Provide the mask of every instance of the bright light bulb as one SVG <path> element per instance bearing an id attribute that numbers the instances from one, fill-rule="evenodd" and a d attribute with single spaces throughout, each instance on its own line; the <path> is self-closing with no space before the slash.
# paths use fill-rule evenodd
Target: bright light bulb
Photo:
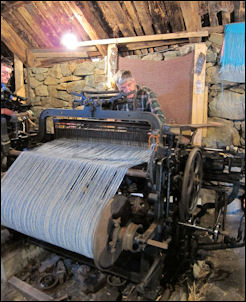
<path id="1" fill-rule="evenodd" d="M 77 37 L 73 34 L 71 33 L 67 33 L 63 35 L 61 42 L 66 48 L 71 49 L 76 49 L 78 45 Z"/>

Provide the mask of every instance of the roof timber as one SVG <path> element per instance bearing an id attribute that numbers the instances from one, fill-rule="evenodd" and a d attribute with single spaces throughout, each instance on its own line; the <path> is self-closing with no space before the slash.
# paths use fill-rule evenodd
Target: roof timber
<path id="1" fill-rule="evenodd" d="M 184 38 L 199 37 L 204 37 L 208 36 L 208 31 L 201 31 L 197 32 L 182 32 L 165 34 L 149 35 L 143 36 L 129 37 L 121 38 L 103 39 L 91 41 L 87 41 L 79 42 L 78 44 L 79 48 L 81 46 L 103 45 L 114 44 L 121 44 L 125 43 L 138 42 L 167 40 L 180 39 Z"/>
<path id="2" fill-rule="evenodd" d="M 199 6 L 197 1 L 179 1 L 180 6 L 181 8 L 185 23 L 186 29 L 188 31 L 197 31 L 201 30 L 201 19 L 199 15 Z M 192 43 L 197 42 L 201 42 L 201 38 L 190 38 L 190 42 Z"/>
<path id="3" fill-rule="evenodd" d="M 26 62 L 26 58 L 25 49 L 29 48 L 28 47 L 16 33 L 12 27 L 7 23 L 5 19 L 1 16 L 1 38 L 3 42 L 7 45 L 11 52 L 17 55 L 22 62 Z"/>
<path id="4" fill-rule="evenodd" d="M 87 1 L 82 2 L 80 1 L 69 1 L 69 4 L 73 12 L 75 17 L 79 22 L 83 28 L 84 28 L 91 40 L 94 40 L 99 38 L 100 37 L 108 38 L 108 36 L 106 32 L 102 29 L 99 23 L 94 17 L 92 13 L 93 9 L 92 4 Z M 107 48 L 104 46 L 98 45 L 98 49 L 103 56 L 107 56 Z"/>

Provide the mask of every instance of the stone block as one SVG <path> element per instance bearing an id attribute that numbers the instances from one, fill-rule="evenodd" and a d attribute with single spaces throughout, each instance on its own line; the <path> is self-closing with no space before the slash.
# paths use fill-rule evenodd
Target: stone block
<path id="1" fill-rule="evenodd" d="M 186 45 L 185 45 L 179 48 L 180 54 L 182 56 L 186 55 L 194 50 L 194 45 L 196 44 L 188 44 Z"/>
<path id="2" fill-rule="evenodd" d="M 72 75 L 71 76 L 63 77 L 59 80 L 59 83 L 63 83 L 75 81 L 81 80 L 81 77 L 76 76 Z"/>
<path id="3" fill-rule="evenodd" d="M 107 81 L 107 77 L 104 75 L 96 74 L 95 73 L 94 78 L 95 83 L 99 83 L 106 82 Z"/>
<path id="4" fill-rule="evenodd" d="M 180 52 L 178 51 L 169 51 L 165 53 L 164 56 L 164 60 L 166 61 L 174 58 L 180 56 Z"/>
<path id="5" fill-rule="evenodd" d="M 50 98 L 51 97 L 57 97 L 57 93 L 58 93 L 57 89 L 55 85 L 54 86 L 52 85 L 50 86 L 48 86 L 48 90 Z"/>
<path id="6" fill-rule="evenodd" d="M 33 77 L 31 77 L 30 80 L 30 87 L 34 89 L 39 86 L 42 85 L 42 82 L 41 82 L 37 80 Z"/>
<path id="7" fill-rule="evenodd" d="M 70 67 L 70 64 L 68 63 L 64 63 L 60 65 L 61 69 L 61 70 L 63 77 L 69 76 L 73 75 L 72 74 Z"/>
<path id="8" fill-rule="evenodd" d="M 147 55 L 142 58 L 142 60 L 148 60 L 159 61 L 163 60 L 163 55 L 160 53 L 151 53 Z"/>
<path id="9" fill-rule="evenodd" d="M 77 76 L 82 76 L 89 75 L 93 74 L 93 70 L 95 69 L 95 64 L 92 62 L 86 62 L 88 61 L 81 63 L 77 65 L 75 69 L 73 74 Z"/>
<path id="10" fill-rule="evenodd" d="M 208 123 L 213 122 L 218 122 L 223 124 L 223 126 L 221 127 L 209 127 L 207 131 L 207 137 L 203 138 L 202 143 L 204 145 L 207 147 L 214 148 L 220 148 L 225 147 L 229 145 L 239 146 L 240 144 L 240 137 L 238 131 L 234 128 L 233 123 L 233 122 L 228 120 L 215 117 L 211 118 L 208 118 Z"/>
<path id="11" fill-rule="evenodd" d="M 35 88 L 35 92 L 36 96 L 47 96 L 49 95 L 47 86 L 46 85 L 42 85 L 41 83 L 41 85 Z"/>
<path id="12" fill-rule="evenodd" d="M 222 46 L 223 42 L 224 36 L 223 34 L 215 33 L 211 33 L 208 40 L 209 41 L 216 44 L 220 46 Z"/>
<path id="13" fill-rule="evenodd" d="M 213 51 L 210 49 L 208 49 L 206 55 L 206 62 L 208 62 L 215 63 L 217 58 L 217 53 Z"/>
<path id="14" fill-rule="evenodd" d="M 67 84 L 69 83 L 61 83 L 55 87 L 57 88 L 55 89 L 60 90 L 65 90 L 66 92 L 67 88 Z"/>
<path id="15" fill-rule="evenodd" d="M 105 59 L 101 59 L 100 61 L 94 63 L 95 67 L 95 68 L 103 70 L 105 69 Z"/>
<path id="16" fill-rule="evenodd" d="M 35 79 L 37 79 L 39 81 L 44 81 L 44 80 L 46 76 L 46 74 L 44 73 L 36 73 L 35 75 Z"/>
<path id="17" fill-rule="evenodd" d="M 79 80 L 81 81 L 76 81 L 69 83 L 67 83 L 67 87 L 66 91 L 70 94 L 72 92 L 80 92 L 84 89 L 85 83 L 85 81 L 83 80 Z"/>
<path id="18" fill-rule="evenodd" d="M 51 77 L 59 79 L 63 77 L 60 64 L 56 64 L 51 67 L 53 68 L 50 68 L 47 75 Z"/>
<path id="19" fill-rule="evenodd" d="M 33 97 L 31 100 L 32 106 L 41 106 L 41 97 Z"/>
<path id="20" fill-rule="evenodd" d="M 244 120 L 241 124 L 242 136 L 244 140 L 245 138 L 245 122 Z"/>
<path id="21" fill-rule="evenodd" d="M 47 73 L 49 70 L 49 68 L 43 68 L 39 67 L 41 68 L 35 67 L 33 68 L 28 69 L 33 73 L 35 74 L 38 73 Z"/>
<path id="22" fill-rule="evenodd" d="M 61 99 L 68 102 L 68 101 L 72 101 L 72 96 L 65 91 L 58 91 L 57 96 L 58 99 Z"/>
<path id="23" fill-rule="evenodd" d="M 95 87 L 95 84 L 94 75 L 87 75 L 85 78 L 85 84 L 86 86 Z"/>
<path id="24" fill-rule="evenodd" d="M 58 79 L 49 75 L 48 75 L 44 82 L 45 85 L 57 85 L 58 83 Z"/>
<path id="25" fill-rule="evenodd" d="M 222 92 L 224 93 L 219 92 L 217 96 L 213 100 L 209 102 L 209 116 L 212 117 L 218 117 L 227 119 L 232 120 L 243 120 L 245 117 L 245 95 L 243 94 L 234 93 L 228 90 L 226 90 Z"/>

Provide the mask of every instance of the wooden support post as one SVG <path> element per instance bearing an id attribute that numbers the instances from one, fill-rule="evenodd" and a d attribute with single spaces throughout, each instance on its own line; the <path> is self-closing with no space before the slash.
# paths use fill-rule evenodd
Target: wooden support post
<path id="1" fill-rule="evenodd" d="M 29 49 L 26 49 L 26 75 L 27 85 L 26 83 L 27 87 L 27 95 L 29 104 L 31 102 L 30 97 L 31 93 L 30 92 L 30 76 L 29 71 L 30 73 L 29 68 L 30 66 L 34 66 L 31 64 L 35 61 L 33 59 L 33 55 L 31 55 L 31 53 Z"/>
<path id="2" fill-rule="evenodd" d="M 25 93 L 24 78 L 23 62 L 15 55 L 14 56 L 14 64 L 15 82 L 15 93 L 20 96 L 25 97 Z"/>
<path id="3" fill-rule="evenodd" d="M 208 112 L 208 86 L 205 86 L 204 104 L 203 115 L 203 123 L 206 124 L 207 124 Z M 202 133 L 202 137 L 206 137 L 207 135 L 207 128 L 203 128 Z"/>
<path id="4" fill-rule="evenodd" d="M 114 85 L 114 76 L 117 70 L 118 64 L 118 48 L 116 44 L 110 44 L 108 45 L 107 60 L 107 77 L 108 87 L 111 88 L 115 88 Z"/>
<path id="5" fill-rule="evenodd" d="M 192 105 L 192 109 L 191 124 L 202 124 L 204 120 L 204 109 L 205 87 L 205 79 L 206 59 L 206 55 L 207 47 L 205 43 L 195 43 L 194 63 L 194 67 L 193 74 L 194 74 L 193 81 L 193 88 Z M 202 129 L 198 129 L 196 134 L 193 140 L 193 145 L 201 146 L 202 138 Z"/>

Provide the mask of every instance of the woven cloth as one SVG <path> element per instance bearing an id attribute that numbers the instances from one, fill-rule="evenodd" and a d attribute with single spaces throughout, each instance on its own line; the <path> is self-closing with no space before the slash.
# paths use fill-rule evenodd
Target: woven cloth
<path id="1" fill-rule="evenodd" d="M 241 23 L 237 23 L 225 25 L 225 35 L 222 48 L 221 55 L 221 61 L 220 59 L 221 67 L 220 76 L 221 80 L 241 83 L 245 83 L 245 22 Z"/>

